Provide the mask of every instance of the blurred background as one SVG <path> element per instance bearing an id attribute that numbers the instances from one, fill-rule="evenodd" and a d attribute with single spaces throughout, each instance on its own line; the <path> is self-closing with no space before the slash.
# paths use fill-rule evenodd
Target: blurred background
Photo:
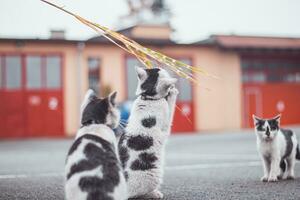
<path id="1" fill-rule="evenodd" d="M 197 76 L 200 84 L 192 84 L 180 78 L 177 86 L 180 92 L 177 103 L 178 108 L 175 114 L 173 133 L 201 133 L 201 131 L 237 130 L 252 127 L 252 113 L 262 117 L 271 117 L 282 112 L 282 125 L 300 125 L 300 37 L 299 14 L 300 0 L 249 0 L 245 1 L 233 0 L 220 1 L 188 0 L 112 0 L 108 1 L 92 0 L 52 1 L 92 21 L 112 28 L 146 46 L 194 66 L 199 66 L 221 79 Z M 118 99 L 124 121 L 128 118 L 132 100 L 136 99 L 135 92 L 137 81 L 133 66 L 141 65 L 135 58 L 97 34 L 68 15 L 37 0 L 18 1 L 14 0 L 1 0 L 0 5 L 0 138 L 61 137 L 74 135 L 79 125 L 79 105 L 87 88 L 93 88 L 101 97 L 114 90 L 118 91 Z"/>

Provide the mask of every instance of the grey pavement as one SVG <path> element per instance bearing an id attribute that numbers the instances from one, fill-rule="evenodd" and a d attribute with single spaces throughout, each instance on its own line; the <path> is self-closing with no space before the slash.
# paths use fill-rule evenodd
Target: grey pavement
<path id="1" fill-rule="evenodd" d="M 162 186 L 162 191 L 165 195 L 164 199 L 193 200 L 209 199 L 220 200 L 248 199 L 271 200 L 289 200 L 300 199 L 300 166 L 298 162 L 296 165 L 296 179 L 291 181 L 282 181 L 275 183 L 263 183 L 259 181 L 262 174 L 262 167 L 256 149 L 255 136 L 252 130 L 245 130 L 243 131 L 211 132 L 202 132 L 199 134 L 192 134 L 172 135 L 168 143 L 166 155 L 166 162 L 164 182 Z M 56 200 L 64 199 L 63 182 L 63 175 L 65 156 L 68 149 L 72 141 L 71 139 L 32 139 L 28 140 L 0 141 L 0 200 L 20 199 L 37 200 Z M 300 138 L 300 127 L 292 127 L 298 134 L 298 138 Z"/>

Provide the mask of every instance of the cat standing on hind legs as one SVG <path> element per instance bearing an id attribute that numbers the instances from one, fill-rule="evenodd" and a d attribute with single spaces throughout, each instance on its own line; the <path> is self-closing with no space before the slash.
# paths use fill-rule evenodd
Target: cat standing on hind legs
<path id="1" fill-rule="evenodd" d="M 295 134 L 290 130 L 280 128 L 280 119 L 281 115 L 277 115 L 276 117 L 269 119 L 263 119 L 256 117 L 258 116 L 253 115 L 255 130 L 257 137 L 257 147 L 261 157 L 263 164 L 263 168 L 264 174 L 260 181 L 267 182 L 275 182 L 279 179 L 294 179 L 294 168 L 296 159 L 300 159 L 300 155 L 298 142 Z"/>
<path id="2" fill-rule="evenodd" d="M 86 94 L 81 107 L 81 126 L 77 133 L 76 138 L 74 142 L 69 150 L 65 167 L 65 176 L 66 180 L 65 185 L 65 192 L 66 200 L 123 200 L 127 199 L 127 189 L 124 175 L 119 158 L 116 138 L 112 129 L 116 127 L 119 123 L 120 118 L 120 114 L 116 107 L 115 99 L 116 97 L 116 92 L 103 99 L 99 99 L 91 89 Z"/>
<path id="3" fill-rule="evenodd" d="M 127 180 L 128 196 L 130 197 L 146 199 L 158 199 L 163 198 L 163 194 L 159 191 L 163 176 L 164 155 L 164 151 L 167 139 L 170 133 L 178 90 L 175 87 L 176 79 L 172 78 L 165 70 L 158 68 L 148 69 L 136 68 L 138 79 L 137 93 L 138 97 L 134 102 L 125 132 L 121 137 L 119 143 L 119 154 L 123 165 L 125 176 Z"/>

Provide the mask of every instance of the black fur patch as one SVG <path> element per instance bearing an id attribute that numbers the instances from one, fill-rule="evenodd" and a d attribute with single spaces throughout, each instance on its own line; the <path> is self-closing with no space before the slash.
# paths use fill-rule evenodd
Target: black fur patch
<path id="1" fill-rule="evenodd" d="M 156 87 L 159 74 L 160 69 L 158 68 L 154 68 L 152 69 L 146 69 L 147 75 L 147 79 L 141 84 L 141 88 L 143 91 L 143 95 L 150 96 L 155 96 L 157 94 Z"/>
<path id="2" fill-rule="evenodd" d="M 109 191 L 105 184 L 106 184 L 106 182 L 98 177 L 95 177 L 92 176 L 88 177 L 84 177 L 80 179 L 79 184 L 80 188 L 84 191 L 88 192 L 88 194 L 87 199 L 90 200 L 102 199 L 109 200 L 114 200 L 109 196 L 108 196 L 107 192 L 102 192 L 105 191 Z"/>
<path id="3" fill-rule="evenodd" d="M 108 114 L 109 110 L 109 103 L 107 98 L 103 99 L 96 99 L 96 98 L 92 100 L 91 101 L 85 108 L 82 114 L 81 124 L 84 126 L 87 126 L 91 124 L 105 124 L 106 122 L 106 118 Z"/>
<path id="4" fill-rule="evenodd" d="M 139 136 L 132 136 L 128 139 L 127 143 L 128 147 L 134 150 L 139 151 L 149 149 L 152 145 L 153 147 L 153 138 L 148 136 L 143 136 L 137 135 Z"/>
<path id="5" fill-rule="evenodd" d="M 280 167 L 283 172 L 285 172 L 286 168 L 286 161 L 282 159 L 280 163 Z"/>
<path id="6" fill-rule="evenodd" d="M 290 130 L 281 129 L 281 131 L 285 137 L 286 143 L 286 149 L 285 153 L 283 157 L 283 159 L 287 158 L 291 153 L 293 148 L 293 144 L 291 136 L 292 137 L 293 136 L 293 132 Z"/>
<path id="7" fill-rule="evenodd" d="M 129 176 L 128 172 L 126 171 L 125 170 L 124 174 L 126 181 L 128 180 Z"/>
<path id="8" fill-rule="evenodd" d="M 277 120 L 275 119 L 270 119 L 272 120 L 268 120 L 268 122 L 270 126 L 271 131 L 279 130 L 279 125 Z"/>
<path id="9" fill-rule="evenodd" d="M 300 160 L 300 155 L 299 144 L 297 144 L 296 153 L 296 159 Z"/>
<path id="10" fill-rule="evenodd" d="M 147 128 L 150 128 L 156 125 L 156 118 L 154 117 L 148 117 L 150 118 L 146 118 L 141 121 L 143 126 Z"/>
<path id="11" fill-rule="evenodd" d="M 125 146 L 121 146 L 119 149 L 119 154 L 123 169 L 124 167 L 125 169 L 128 159 L 129 161 L 129 155 L 128 150 Z"/>
<path id="12" fill-rule="evenodd" d="M 69 174 L 67 175 L 67 179 L 71 178 L 74 174 L 94 169 L 101 166 L 102 168 L 103 177 L 91 176 L 82 177 L 79 182 L 79 185 L 82 191 L 88 192 L 88 199 L 104 199 L 108 200 L 112 199 L 106 194 L 113 192 L 114 188 L 119 184 L 120 180 L 119 171 L 120 173 L 120 168 L 118 160 L 116 156 L 114 146 L 105 140 L 101 138 L 94 135 L 87 134 L 77 139 L 74 143 L 81 141 L 85 139 L 91 140 L 97 143 L 101 144 L 102 148 L 92 143 L 88 143 L 84 148 L 84 152 L 86 159 L 82 160 L 77 163 L 72 165 Z"/>
<path id="13" fill-rule="evenodd" d="M 263 127 L 265 123 L 265 120 L 257 120 L 255 124 L 257 130 L 259 131 L 263 131 L 265 129 Z"/>
<path id="14" fill-rule="evenodd" d="M 69 150 L 68 152 L 68 156 L 72 154 L 78 147 L 81 143 L 82 140 L 77 139 L 72 145 Z"/>
<path id="15" fill-rule="evenodd" d="M 125 133 L 123 133 L 120 138 L 118 146 L 119 148 L 119 154 L 121 162 L 123 169 L 125 168 L 127 163 L 129 159 L 129 156 L 128 149 L 124 143 L 125 143 L 125 139 L 126 139 Z"/>
<path id="16" fill-rule="evenodd" d="M 154 153 L 142 153 L 139 155 L 139 159 L 136 160 L 132 163 L 131 168 L 133 170 L 143 170 L 141 171 L 149 170 L 155 168 L 156 168 L 155 163 L 155 162 L 157 159 L 157 158 Z"/>

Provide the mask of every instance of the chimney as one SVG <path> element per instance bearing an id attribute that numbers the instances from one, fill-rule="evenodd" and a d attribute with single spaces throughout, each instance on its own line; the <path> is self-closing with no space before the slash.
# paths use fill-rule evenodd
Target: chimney
<path id="1" fill-rule="evenodd" d="M 59 39 L 64 40 L 65 38 L 65 30 L 50 30 L 50 39 Z"/>

